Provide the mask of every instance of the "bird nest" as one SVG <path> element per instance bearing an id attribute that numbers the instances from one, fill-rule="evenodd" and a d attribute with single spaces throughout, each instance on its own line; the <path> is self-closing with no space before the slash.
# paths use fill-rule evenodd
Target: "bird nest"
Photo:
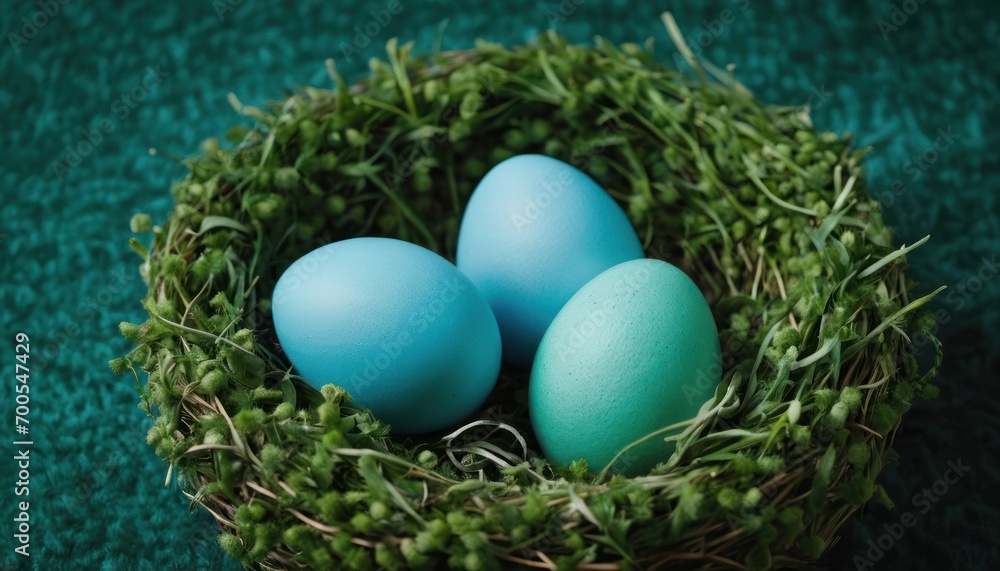
<path id="1" fill-rule="evenodd" d="M 220 547 L 251 569 L 497 569 L 759 568 L 808 566 L 834 543 L 842 522 L 872 496 L 890 502 L 875 478 L 894 454 L 890 447 L 902 414 L 914 398 L 933 398 L 941 347 L 929 331 L 934 321 L 920 308 L 931 296 L 911 300 L 903 255 L 914 246 L 896 249 L 876 203 L 866 195 L 860 161 L 868 149 L 853 150 L 850 139 L 816 131 L 805 108 L 763 106 L 728 72 L 695 60 L 667 15 L 668 29 L 696 73 L 688 76 L 655 61 L 651 43 L 580 47 L 550 32 L 515 50 L 482 42 L 473 49 L 412 58 L 409 47 L 389 41 L 386 61 L 372 60 L 368 79 L 352 86 L 327 62 L 334 89 L 305 87 L 261 110 L 232 102 L 254 125 L 230 129 L 228 147 L 210 139 L 184 164 L 191 172 L 172 188 L 176 203 L 168 218 L 156 226 L 147 214 L 133 217 L 133 230 L 153 236 L 146 245 L 132 239 L 147 286 L 148 321 L 119 327 L 136 348 L 110 363 L 115 373 L 135 377 L 141 407 L 154 421 L 147 438 L 188 497 L 218 520 Z M 526 410 L 527 371 L 505 368 L 488 403 L 460 429 L 423 438 L 399 437 L 332 384 L 318 390 L 296 375 L 274 336 L 269 298 L 282 271 L 303 254 L 332 241 L 371 234 L 409 240 L 453 260 L 464 204 L 489 167 L 522 152 L 550 155 L 584 170 L 614 197 L 630 217 L 648 255 L 676 264 L 700 286 L 716 317 L 723 355 L 720 385 L 696 417 L 652 437 L 675 440 L 674 452 L 648 474 L 626 479 L 612 466 L 551 466 L 539 453 Z"/>

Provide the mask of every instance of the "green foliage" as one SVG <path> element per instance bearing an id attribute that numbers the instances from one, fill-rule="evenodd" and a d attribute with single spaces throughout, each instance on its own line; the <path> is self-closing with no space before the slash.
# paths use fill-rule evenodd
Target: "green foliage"
<path id="1" fill-rule="evenodd" d="M 853 150 L 850 140 L 814 130 L 804 108 L 762 106 L 728 74 L 696 62 L 697 80 L 662 65 L 638 45 L 578 47 L 550 33 L 531 46 L 509 49 L 489 43 L 413 61 L 406 46 L 388 43 L 388 61 L 373 60 L 369 79 L 351 88 L 329 63 L 334 89 L 307 88 L 262 110 L 233 104 L 257 124 L 226 134 L 236 147 L 206 140 L 201 153 L 184 161 L 189 176 L 172 188 L 177 203 L 170 217 L 157 227 L 143 214 L 132 219 L 133 230 L 153 233 L 149 248 L 133 240 L 148 286 L 146 323 L 121 325 L 121 333 L 137 347 L 109 364 L 115 374 L 135 373 L 142 408 L 155 420 L 147 439 L 197 501 L 227 521 L 217 543 L 247 567 L 494 569 L 527 562 L 570 568 L 586 563 L 616 563 L 626 568 L 708 566 L 704 534 L 728 538 L 712 552 L 753 569 L 808 563 L 819 556 L 847 515 L 879 490 L 873 480 L 892 453 L 886 445 L 912 397 L 934 398 L 933 370 L 917 372 L 909 339 L 929 326 L 920 308 L 930 297 L 909 301 L 903 250 L 892 250 L 877 205 L 866 194 L 860 161 L 868 149 Z M 622 202 L 650 255 L 667 259 L 696 279 L 716 313 L 725 355 L 723 383 L 714 399 L 676 441 L 676 452 L 646 477 L 630 480 L 581 462 L 557 471 L 524 442 L 511 448 L 509 431 L 496 430 L 483 437 L 491 449 L 509 453 L 509 465 L 451 462 L 452 443 L 400 441 L 336 385 L 315 389 L 291 372 L 272 331 L 269 297 L 283 268 L 321 243 L 367 234 L 396 236 L 453 258 L 463 205 L 489 167 L 514 153 L 547 153 L 583 169 Z"/>

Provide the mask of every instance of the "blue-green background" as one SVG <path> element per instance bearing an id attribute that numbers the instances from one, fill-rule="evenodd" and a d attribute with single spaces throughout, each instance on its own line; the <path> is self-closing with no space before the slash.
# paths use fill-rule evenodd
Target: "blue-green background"
<path id="1" fill-rule="evenodd" d="M 32 339 L 32 566 L 37 569 L 78 568 L 94 569 L 237 568 L 215 545 L 212 518 L 200 509 L 191 514 L 179 490 L 163 488 L 166 467 L 143 442 L 146 423 L 128 378 L 112 377 L 105 363 L 128 349 L 115 328 L 119 320 L 141 321 L 138 258 L 127 248 L 129 216 L 143 210 L 161 221 L 170 206 L 169 187 L 184 171 L 171 160 L 147 153 L 150 147 L 185 156 L 195 152 L 200 141 L 240 121 L 225 98 L 232 91 L 247 104 L 259 104 L 298 84 L 330 85 L 322 61 L 331 56 L 354 79 L 393 35 L 431 50 L 439 23 L 448 18 L 443 48 L 468 48 L 476 37 L 507 43 L 524 42 L 551 24 L 545 10 L 559 10 L 559 3 L 526 1 L 463 3 L 402 0 L 403 10 L 350 62 L 342 49 L 388 0 L 346 2 L 238 0 L 204 0 L 154 4 L 77 0 L 68 2 L 23 44 L 9 35 L 22 33 L 23 20 L 42 10 L 37 2 L 3 2 L 0 11 L 0 118 L 0 317 L 2 388 L 0 395 L 0 457 L 8 459 L 13 452 L 13 335 L 24 330 Z M 932 240 L 909 257 L 922 292 L 941 285 L 979 288 L 970 299 L 940 297 L 934 308 L 944 310 L 940 333 L 948 349 L 940 400 L 915 404 L 895 442 L 902 460 L 881 478 L 897 503 L 896 511 L 873 506 L 848 522 L 828 564 L 845 568 L 907 510 L 918 520 L 874 567 L 993 569 L 998 567 L 1000 455 L 996 394 L 998 281 L 975 282 L 983 260 L 1000 254 L 997 88 L 1000 81 L 1000 8 L 994 0 L 897 2 L 914 13 L 884 36 L 877 22 L 891 18 L 892 4 L 884 0 L 825 2 L 722 0 L 700 3 L 577 0 L 562 6 L 570 14 L 553 25 L 575 42 L 588 43 L 596 33 L 618 42 L 656 37 L 658 55 L 669 62 L 674 53 L 657 16 L 669 8 L 693 43 L 701 36 L 706 56 L 717 64 L 735 63 L 738 77 L 765 101 L 786 104 L 814 103 L 814 122 L 825 130 L 853 133 L 861 145 L 872 144 L 868 187 L 877 196 L 903 180 L 886 212 L 902 243 L 932 234 Z M 0 565 L 28 568 L 11 555 L 14 463 L 0 459 Z M 115 130 L 60 181 L 51 165 L 107 117 Z M 949 460 L 960 460 L 972 468 L 922 515 L 910 498 L 940 478 Z M 141 82 L 149 65 L 169 74 L 124 118 L 114 100 Z M 904 170 L 910 157 L 930 148 L 940 127 L 961 135 L 923 171 Z"/>

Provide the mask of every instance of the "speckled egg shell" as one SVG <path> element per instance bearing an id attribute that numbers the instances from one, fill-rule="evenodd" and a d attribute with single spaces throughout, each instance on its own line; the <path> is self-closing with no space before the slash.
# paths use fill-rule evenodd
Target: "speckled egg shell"
<path id="1" fill-rule="evenodd" d="M 529 389 L 529 407 L 533 428 L 547 459 L 561 466 L 582 458 L 597 473 L 611 462 L 620 450 L 650 433 L 696 416 L 701 406 L 712 397 L 721 376 L 721 354 L 718 333 L 710 308 L 695 283 L 677 267 L 659 260 L 645 259 L 618 264 L 590 281 L 565 304 L 541 341 L 531 374 Z M 662 441 L 665 434 L 648 439 L 618 458 L 611 470 L 631 476 L 647 473 L 659 462 L 667 460 L 674 449 L 673 443 Z"/>

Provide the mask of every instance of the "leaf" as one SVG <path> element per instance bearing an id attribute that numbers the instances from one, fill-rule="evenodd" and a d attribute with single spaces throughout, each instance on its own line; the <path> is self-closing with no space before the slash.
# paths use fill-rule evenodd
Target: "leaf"
<path id="1" fill-rule="evenodd" d="M 601 530 L 601 526 L 594 514 L 580 496 L 576 494 L 572 486 L 571 485 L 568 489 L 569 496 L 571 500 L 571 505 L 588 521 L 592 523 Z"/>
<path id="2" fill-rule="evenodd" d="M 868 146 L 853 152 L 851 156 L 851 161 L 857 163 L 869 153 L 873 148 L 873 146 Z"/>
<path id="3" fill-rule="evenodd" d="M 275 142 L 276 137 L 276 133 L 272 131 L 267 137 L 265 143 L 258 166 L 260 167 L 264 167 L 268 158 L 269 158 Z"/>
<path id="4" fill-rule="evenodd" d="M 776 544 L 783 546 L 790 544 L 801 534 L 805 527 L 803 520 L 803 509 L 798 506 L 791 506 L 782 510 L 778 515 L 778 519 L 784 527 L 778 530 L 780 533 Z"/>
<path id="5" fill-rule="evenodd" d="M 387 500 L 391 499 L 388 490 L 388 484 L 382 474 L 379 465 L 373 455 L 365 454 L 358 459 L 358 471 L 365 481 L 369 489 L 377 499 Z"/>
<path id="6" fill-rule="evenodd" d="M 358 470 L 370 491 L 379 499 L 392 501 L 417 521 L 423 523 L 425 522 L 415 511 L 413 507 L 390 482 L 386 480 L 381 470 L 381 465 L 376 461 L 375 453 L 368 452 L 361 455 L 358 460 Z"/>
<path id="7" fill-rule="evenodd" d="M 898 323 L 900 319 L 908 313 L 926 304 L 939 293 L 944 290 L 948 286 L 942 286 L 928 294 L 911 302 L 888 318 L 866 335 L 863 339 L 859 340 L 846 349 L 843 354 L 843 359 L 849 359 L 878 335 L 888 328 Z"/>
<path id="8" fill-rule="evenodd" d="M 227 130 L 225 137 L 226 140 L 233 143 L 238 143 L 243 140 L 249 130 L 248 126 L 242 125 L 236 125 Z"/>
<path id="9" fill-rule="evenodd" d="M 816 472 L 813 479 L 813 488 L 809 496 L 806 501 L 806 514 L 811 517 L 816 515 L 826 499 L 830 483 L 832 470 L 836 460 L 836 450 L 833 444 L 830 444 L 818 464 Z"/>
<path id="10" fill-rule="evenodd" d="M 856 480 L 838 485 L 835 491 L 836 495 L 847 502 L 857 504 L 864 504 L 874 495 L 875 491 L 874 487 L 871 481 L 863 477 L 861 477 Z"/>
<path id="11" fill-rule="evenodd" d="M 412 141 L 419 141 L 431 138 L 437 135 L 443 134 L 447 132 L 447 130 L 437 125 L 424 125 L 409 132 L 405 138 Z"/>
<path id="12" fill-rule="evenodd" d="M 864 278 L 872 274 L 891 262 L 896 259 L 915 249 L 925 243 L 930 239 L 930 234 L 920 240 L 909 246 L 904 246 L 887 255 L 864 270 L 857 277 Z"/>
<path id="13" fill-rule="evenodd" d="M 725 315 L 735 313 L 748 306 L 753 307 L 759 306 L 760 302 L 748 295 L 740 294 L 728 296 L 717 304 L 717 309 L 720 314 Z"/>
<path id="14" fill-rule="evenodd" d="M 289 374 L 286 374 L 282 379 L 279 384 L 280 389 L 283 395 L 283 402 L 290 404 L 294 408 L 297 402 L 297 393 L 295 389 L 295 386 Z"/>
<path id="15" fill-rule="evenodd" d="M 846 248 L 841 241 L 834 238 L 829 239 L 829 241 L 833 247 L 832 249 L 836 251 L 839 257 L 839 264 L 841 269 L 846 268 L 850 262 L 850 256 Z"/>
<path id="16" fill-rule="evenodd" d="M 628 537 L 628 533 L 631 523 L 627 518 L 627 514 L 617 510 L 615 500 L 606 495 L 598 495 L 591 499 L 590 507 L 592 512 L 599 524 L 599 529 L 607 536 L 597 540 L 614 549 L 628 561 L 632 561 L 634 557 Z"/>
<path id="17" fill-rule="evenodd" d="M 834 350 L 835 345 L 839 353 L 839 346 L 841 342 L 838 336 L 833 336 L 824 340 L 822 345 L 816 352 L 792 364 L 791 370 L 797 370 L 812 365 Z"/>
<path id="18" fill-rule="evenodd" d="M 418 115 L 412 87 L 406 67 L 408 54 L 412 43 L 399 47 L 397 38 L 393 37 L 388 40 L 386 50 L 394 74 L 396 79 L 397 85 L 409 112 L 409 118 L 414 120 Z"/>
<path id="19" fill-rule="evenodd" d="M 400 108 L 376 99 L 360 95 L 356 95 L 352 98 L 361 104 L 391 112 L 408 121 L 412 120 L 411 116 L 401 109 Z"/>
<path id="20" fill-rule="evenodd" d="M 770 550 L 768 546 L 758 544 L 749 551 L 746 557 L 747 568 L 751 571 L 763 571 L 772 569 L 772 562 Z"/>
<path id="21" fill-rule="evenodd" d="M 544 74 L 554 88 L 556 93 L 563 97 L 570 97 L 570 93 L 559 79 L 557 75 L 552 68 L 548 58 L 548 53 L 544 50 L 539 50 L 539 62 Z"/>
<path id="22" fill-rule="evenodd" d="M 757 372 L 764 357 L 767 349 L 784 319 L 783 318 L 776 321 L 765 336 L 760 347 L 750 374 L 749 386 L 746 392 L 747 395 L 754 395 L 757 383 Z M 752 400 L 748 398 L 744 402 L 744 408 Z"/>
<path id="23" fill-rule="evenodd" d="M 312 194 L 317 196 L 321 196 L 324 194 L 324 190 L 316 183 L 308 178 L 302 178 L 301 181 L 306 187 L 308 191 Z"/>
<path id="24" fill-rule="evenodd" d="M 477 491 L 485 487 L 485 483 L 481 480 L 477 478 L 473 478 L 454 485 L 450 486 L 446 494 L 450 494 L 454 492 L 461 493 Z"/>
<path id="25" fill-rule="evenodd" d="M 239 231 L 248 235 L 252 235 L 253 231 L 243 224 L 231 218 L 222 216 L 210 215 L 203 218 L 198 234 L 200 235 L 217 228 L 228 228 Z"/>
<path id="26" fill-rule="evenodd" d="M 878 503 L 890 510 L 895 508 L 895 504 L 882 485 L 875 483 L 873 493 Z"/>
<path id="27" fill-rule="evenodd" d="M 263 385 L 265 363 L 260 357 L 228 345 L 221 348 L 220 352 L 225 358 L 227 364 L 232 371 L 234 376 L 234 380 L 252 389 Z"/>
<path id="28" fill-rule="evenodd" d="M 759 189 L 772 201 L 776 204 L 789 210 L 810 216 L 816 217 L 819 214 L 814 210 L 794 205 L 785 201 L 773 194 L 761 180 L 758 175 L 754 172 L 754 166 L 749 157 L 745 156 L 742 158 L 747 167 L 746 174 L 758 189 Z"/>
<path id="29" fill-rule="evenodd" d="M 699 509 L 703 494 L 697 491 L 693 485 L 689 484 L 682 488 L 677 505 L 670 515 L 670 531 L 669 536 L 672 541 L 679 538 L 688 525 L 697 518 Z"/>
<path id="30" fill-rule="evenodd" d="M 837 342 L 833 344 L 830 352 L 831 374 L 835 386 L 840 384 L 840 372 L 842 361 L 842 342 Z"/>
<path id="31" fill-rule="evenodd" d="M 807 558 L 814 559 L 818 558 L 822 553 L 825 547 L 825 543 L 821 537 L 817 535 L 811 535 L 799 540 L 799 546 L 802 552 Z"/>
<path id="32" fill-rule="evenodd" d="M 144 260 L 148 259 L 149 254 L 147 248 L 134 238 L 130 238 L 129 243 L 130 247 Z"/>
<path id="33" fill-rule="evenodd" d="M 355 163 L 342 165 L 338 169 L 341 173 L 348 176 L 361 178 L 363 177 L 376 176 L 381 174 L 381 169 L 371 162 L 366 161 L 366 162 Z"/>

